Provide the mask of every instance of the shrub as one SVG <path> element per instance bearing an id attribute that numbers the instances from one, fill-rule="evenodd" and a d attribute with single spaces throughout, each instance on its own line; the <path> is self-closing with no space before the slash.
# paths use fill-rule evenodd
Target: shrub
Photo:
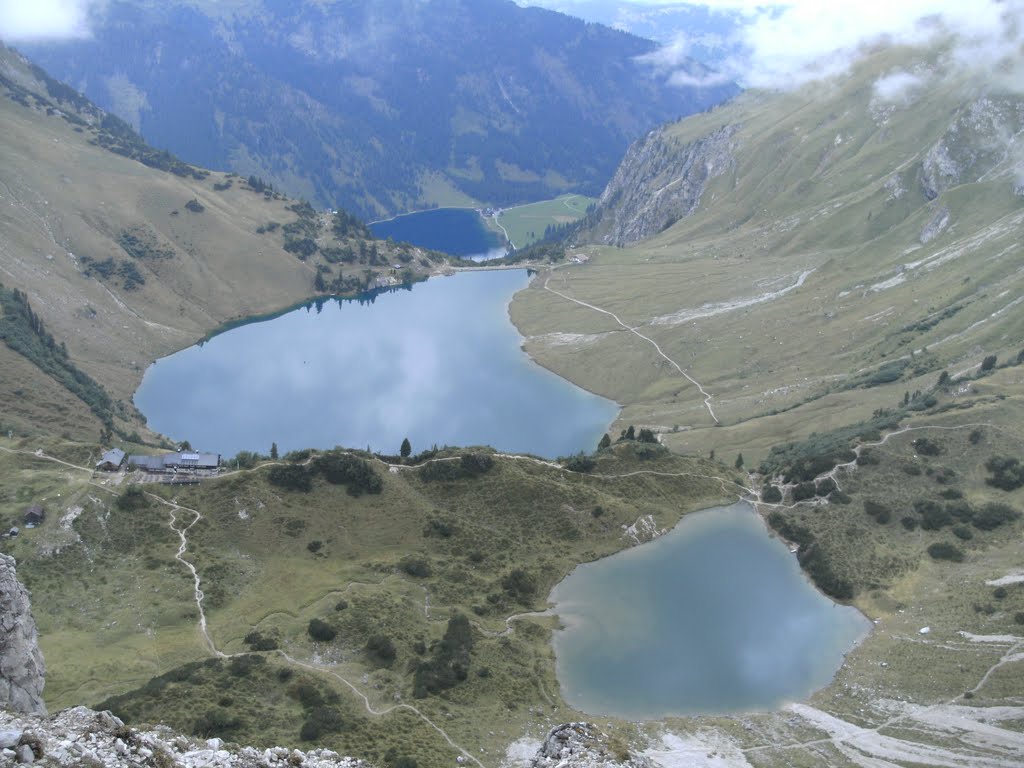
<path id="1" fill-rule="evenodd" d="M 425 558 L 410 555 L 403 558 L 398 564 L 399 569 L 408 575 L 419 578 L 426 578 L 432 576 L 432 569 L 429 563 Z"/>
<path id="2" fill-rule="evenodd" d="M 651 429 L 643 428 L 638 431 L 637 440 L 644 443 L 658 443 L 657 437 Z"/>
<path id="3" fill-rule="evenodd" d="M 909 516 L 903 516 L 900 521 L 904 528 L 909 531 L 914 531 L 918 526 L 918 522 L 917 518 Z"/>
<path id="4" fill-rule="evenodd" d="M 993 597 L 996 599 L 1003 599 L 1007 596 L 1008 592 L 1006 588 L 1001 586 L 993 590 Z"/>
<path id="5" fill-rule="evenodd" d="M 794 501 L 803 501 L 815 497 L 817 491 L 817 487 L 813 481 L 806 481 L 800 483 L 794 487 L 792 492 Z"/>
<path id="6" fill-rule="evenodd" d="M 279 648 L 279 643 L 274 637 L 266 636 L 257 631 L 252 631 L 245 636 L 244 641 L 253 651 L 272 651 Z"/>
<path id="7" fill-rule="evenodd" d="M 237 677 L 245 677 L 253 670 L 266 664 L 265 657 L 252 654 L 246 654 L 232 657 L 228 665 L 228 670 L 231 675 Z"/>
<path id="8" fill-rule="evenodd" d="M 423 532 L 423 537 L 437 537 L 447 539 L 454 535 L 457 529 L 453 523 L 447 520 L 435 518 L 429 521 L 424 527 Z"/>
<path id="9" fill-rule="evenodd" d="M 891 513 L 890 507 L 871 499 L 866 499 L 864 502 L 864 509 L 867 514 L 872 517 L 877 517 L 882 514 Z"/>
<path id="10" fill-rule="evenodd" d="M 307 467 L 299 465 L 290 464 L 271 467 L 268 473 L 268 481 L 273 485 L 289 490 L 308 492 L 312 490 L 312 476 Z"/>
<path id="11" fill-rule="evenodd" d="M 538 587 L 537 580 L 532 574 L 521 568 L 517 568 L 502 577 L 501 586 L 509 596 L 517 601 L 525 604 L 530 602 L 536 594 Z"/>
<path id="12" fill-rule="evenodd" d="M 942 542 L 938 542 L 930 545 L 927 549 L 928 554 L 934 559 L 939 560 L 946 560 L 956 562 L 962 562 L 964 559 L 964 553 L 957 547 L 950 543 Z"/>
<path id="13" fill-rule="evenodd" d="M 333 640 L 337 635 L 337 631 L 328 623 L 318 618 L 313 618 L 309 623 L 307 631 L 311 638 L 318 641 L 328 642 Z"/>
<path id="14" fill-rule="evenodd" d="M 340 599 L 335 606 L 335 611 L 341 611 L 347 609 L 349 606 L 348 602 L 344 599 Z"/>
<path id="15" fill-rule="evenodd" d="M 460 461 L 461 467 L 466 474 L 470 476 L 477 476 L 487 473 L 494 466 L 494 460 L 492 456 L 482 453 L 467 453 L 462 455 Z"/>
<path id="16" fill-rule="evenodd" d="M 944 499 L 950 500 L 961 499 L 963 498 L 963 494 L 960 490 L 953 488 L 948 488 L 942 490 L 939 495 Z"/>
<path id="17" fill-rule="evenodd" d="M 581 453 L 571 457 L 564 462 L 565 468 L 572 472 L 583 473 L 590 473 L 596 466 L 596 461 L 590 457 Z"/>
<path id="18" fill-rule="evenodd" d="M 798 559 L 801 565 L 822 592 L 837 600 L 848 600 L 854 598 L 854 590 L 851 583 L 839 577 L 833 572 L 830 564 L 820 548 L 816 543 L 801 549 L 798 555 Z"/>
<path id="19" fill-rule="evenodd" d="M 340 732 L 343 728 L 344 723 L 340 714 L 336 709 L 324 706 L 319 706 L 310 711 L 300 729 L 300 738 L 304 741 L 314 741 L 324 734 Z"/>
<path id="20" fill-rule="evenodd" d="M 307 549 L 310 553 L 315 554 L 319 553 L 323 546 L 323 542 L 319 540 L 311 540 L 307 545 Z"/>
<path id="21" fill-rule="evenodd" d="M 1024 467 L 1017 458 L 992 456 L 985 464 L 986 469 L 992 473 L 992 477 L 986 479 L 986 483 L 992 486 L 1008 492 L 1024 486 Z"/>
<path id="22" fill-rule="evenodd" d="M 981 441 L 984 437 L 984 433 L 982 429 L 978 428 L 971 431 L 969 435 L 969 442 L 973 445 L 975 445 Z"/>
<path id="23" fill-rule="evenodd" d="M 397 658 L 397 651 L 391 639 L 382 634 L 378 634 L 371 637 L 367 642 L 365 648 L 367 653 L 375 663 L 384 666 L 390 665 Z"/>
<path id="24" fill-rule="evenodd" d="M 989 355 L 984 358 L 980 367 L 981 372 L 986 372 L 990 371 L 995 368 L 997 361 L 997 355 Z"/>
<path id="25" fill-rule="evenodd" d="M 119 510 L 128 511 L 133 511 L 148 508 L 149 504 L 141 487 L 136 484 L 132 484 L 117 498 L 116 505 Z"/>
<path id="26" fill-rule="evenodd" d="M 773 485 L 766 485 L 762 492 L 762 500 L 767 503 L 778 503 L 782 501 L 783 497 L 781 490 L 777 487 Z"/>
<path id="27" fill-rule="evenodd" d="M 1024 625 L 1024 612 L 1016 612 L 1014 615 L 1014 619 L 1015 623 Z"/>
<path id="28" fill-rule="evenodd" d="M 383 482 L 380 477 L 367 461 L 338 450 L 331 450 L 317 457 L 312 463 L 313 471 L 317 472 L 330 484 L 345 485 L 347 493 L 352 496 L 358 497 L 364 494 L 380 494 L 383 489 Z"/>
<path id="29" fill-rule="evenodd" d="M 946 504 L 946 509 L 951 516 L 961 521 L 970 521 L 974 515 L 974 511 L 966 501 L 962 500 L 956 500 Z"/>
<path id="30" fill-rule="evenodd" d="M 971 540 L 973 537 L 973 533 L 970 528 L 964 525 L 955 525 L 952 529 L 953 534 L 958 538 L 965 541 Z"/>
<path id="31" fill-rule="evenodd" d="M 194 198 L 187 201 L 184 207 L 189 211 L 195 213 L 201 213 L 205 211 L 205 207 L 195 198 Z"/>
<path id="32" fill-rule="evenodd" d="M 943 446 L 938 442 L 924 436 L 913 441 L 912 444 L 918 454 L 926 456 L 935 456 L 940 455 L 943 451 Z"/>
<path id="33" fill-rule="evenodd" d="M 1019 512 L 1005 504 L 999 503 L 989 503 L 976 512 L 972 520 L 972 524 L 978 529 L 988 531 L 996 529 L 1005 523 L 1018 519 L 1021 516 Z"/>
<path id="34" fill-rule="evenodd" d="M 816 495 L 823 497 L 827 496 L 838 488 L 834 478 L 828 477 L 821 480 L 816 483 Z"/>
<path id="35" fill-rule="evenodd" d="M 464 615 L 458 614 L 449 620 L 444 637 L 434 648 L 431 659 L 419 662 L 416 667 L 413 679 L 413 695 L 417 698 L 422 698 L 429 694 L 435 694 L 452 687 L 467 679 L 470 662 L 470 655 L 474 642 L 471 625 Z"/>
<path id="36" fill-rule="evenodd" d="M 208 738 L 228 733 L 237 729 L 242 725 L 241 721 L 222 708 L 210 710 L 196 719 L 193 724 L 192 731 L 195 735 L 204 738 Z"/>
<path id="37" fill-rule="evenodd" d="M 922 469 L 915 464 L 905 464 L 901 467 L 905 474 L 911 476 L 920 476 L 922 473 Z"/>
<path id="38" fill-rule="evenodd" d="M 939 530 L 944 527 L 952 524 L 952 517 L 950 513 L 936 502 L 929 500 L 919 500 L 914 503 L 914 508 L 921 516 L 921 521 L 920 525 L 923 530 Z"/>

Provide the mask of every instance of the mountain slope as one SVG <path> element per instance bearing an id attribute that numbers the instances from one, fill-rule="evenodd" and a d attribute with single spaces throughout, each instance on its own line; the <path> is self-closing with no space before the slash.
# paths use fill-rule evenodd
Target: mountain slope
<path id="1" fill-rule="evenodd" d="M 651 424 L 674 449 L 762 452 L 780 439 L 870 417 L 876 409 L 899 406 L 905 393 L 932 388 L 942 371 L 974 373 L 986 354 L 996 354 L 1000 364 L 1014 361 L 1024 343 L 1021 272 L 1024 198 L 1020 193 L 1019 138 L 1024 116 L 1020 97 L 943 68 L 940 56 L 888 49 L 869 59 L 844 80 L 785 94 L 746 93 L 730 105 L 657 131 L 633 147 L 577 241 L 591 263 L 554 272 L 546 290 L 529 291 L 513 304 L 513 316 L 528 339 L 526 349 L 555 370 L 627 405 L 622 422 Z M 886 85 L 912 72 L 909 89 L 894 95 Z M 630 333 L 611 318 L 566 299 L 582 301 L 617 314 Z M 627 245 L 625 251 L 584 243 Z M 637 333 L 658 344 L 664 357 Z"/>
<path id="2" fill-rule="evenodd" d="M 345 294 L 371 287 L 398 259 L 408 263 L 409 280 L 432 269 L 427 254 L 384 243 L 367 243 L 368 232 L 343 212 L 326 216 L 262 187 L 262 182 L 207 172 L 149 147 L 123 123 L 99 109 L 10 50 L 0 46 L 0 269 L 1 327 L 8 342 L 0 353 L 0 387 L 6 404 L 0 426 L 10 429 L 96 437 L 105 423 L 127 433 L 146 430 L 129 402 L 148 362 L 190 344 L 230 320 L 279 310 L 328 289 Z M 343 276 L 337 261 L 350 253 L 357 268 Z M 75 369 L 87 377 L 76 385 Z"/>
<path id="3" fill-rule="evenodd" d="M 709 107 L 733 94 L 736 88 L 681 89 L 666 86 L 634 58 L 654 50 L 654 43 L 544 10 L 519 8 L 509 0 L 349 3 L 285 3 L 252 1 L 225 8 L 202 3 L 110 3 L 91 40 L 25 46 L 25 50 L 44 67 L 132 123 L 151 142 L 204 166 L 260 175 L 296 195 L 371 216 L 469 197 L 493 203 L 549 198 L 566 191 L 595 192 L 605 183 L 629 142 L 657 123 Z"/>

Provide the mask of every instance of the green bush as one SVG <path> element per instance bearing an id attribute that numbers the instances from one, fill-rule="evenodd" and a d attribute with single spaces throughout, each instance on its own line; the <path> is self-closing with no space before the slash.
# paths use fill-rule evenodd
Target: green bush
<path id="1" fill-rule="evenodd" d="M 590 457 L 581 453 L 571 457 L 564 462 L 564 467 L 570 471 L 580 473 L 590 473 L 596 466 L 596 461 Z"/>
<path id="2" fill-rule="evenodd" d="M 516 568 L 503 577 L 501 583 L 503 589 L 510 597 L 520 603 L 527 604 L 535 597 L 538 587 L 536 578 L 527 571 L 521 568 Z"/>
<path id="3" fill-rule="evenodd" d="M 312 490 L 312 476 L 308 468 L 300 465 L 289 464 L 273 466 L 268 472 L 268 481 L 273 485 L 289 490 L 308 492 Z"/>
<path id="4" fill-rule="evenodd" d="M 436 694 L 450 688 L 467 679 L 471 660 L 471 653 L 474 643 L 471 626 L 466 616 L 458 614 L 449 620 L 444 637 L 435 647 L 430 659 L 420 662 L 416 666 L 413 679 L 413 695 L 417 698 L 423 698 L 430 694 Z"/>
<path id="5" fill-rule="evenodd" d="M 806 481 L 800 483 L 794 487 L 792 492 L 794 501 L 796 502 L 814 498 L 817 492 L 817 487 L 813 481 Z"/>
<path id="6" fill-rule="evenodd" d="M 988 531 L 993 530 L 1008 522 L 1019 519 L 1020 513 L 1004 503 L 988 503 L 974 514 L 972 524 L 980 530 Z"/>
<path id="7" fill-rule="evenodd" d="M 382 634 L 378 634 L 371 637 L 367 642 L 365 646 L 365 650 L 374 663 L 383 666 L 388 666 L 397 658 L 397 651 L 392 640 L 388 637 Z"/>
<path id="8" fill-rule="evenodd" d="M 944 452 L 943 446 L 938 442 L 926 437 L 922 437 L 914 440 L 912 444 L 919 455 L 930 456 L 937 456 Z"/>
<path id="9" fill-rule="evenodd" d="M 326 622 L 318 618 L 314 618 L 308 623 L 307 631 L 310 637 L 315 640 L 325 642 L 332 641 L 337 635 L 336 629 Z"/>
<path id="10" fill-rule="evenodd" d="M 958 538 L 965 541 L 971 540 L 974 535 L 970 528 L 964 525 L 955 525 L 952 529 L 953 534 Z"/>
<path id="11" fill-rule="evenodd" d="M 279 642 L 273 637 L 264 635 L 257 631 L 252 631 L 245 636 L 244 641 L 253 651 L 272 651 L 279 648 Z"/>
<path id="12" fill-rule="evenodd" d="M 992 473 L 992 477 L 986 479 L 986 483 L 992 486 L 1008 492 L 1024 486 L 1024 468 L 1019 459 L 1011 457 L 1002 457 L 994 456 L 985 463 L 986 469 Z"/>
<path id="13" fill-rule="evenodd" d="M 782 491 L 777 487 L 773 485 L 767 485 L 763 488 L 762 495 L 762 500 L 767 503 L 778 503 L 782 501 L 783 497 Z"/>
<path id="14" fill-rule="evenodd" d="M 930 545 L 927 549 L 928 554 L 934 559 L 939 560 L 946 560 L 956 562 L 962 562 L 964 559 L 964 553 L 957 547 L 950 543 L 942 542 L 938 542 Z"/>
<path id="15" fill-rule="evenodd" d="M 313 471 L 318 473 L 330 484 L 345 485 L 347 493 L 352 496 L 358 497 L 364 494 L 380 494 L 383 489 L 383 481 L 368 461 L 336 449 L 324 453 L 312 461 Z"/>
<path id="16" fill-rule="evenodd" d="M 225 735 L 241 727 L 242 721 L 223 708 L 216 708 L 208 711 L 195 720 L 192 727 L 192 733 L 202 738 L 208 738 Z"/>
<path id="17" fill-rule="evenodd" d="M 304 741 L 313 741 L 325 734 L 340 732 L 344 726 L 344 722 L 340 714 L 336 709 L 325 706 L 320 706 L 312 709 L 307 716 L 300 729 L 300 739 Z"/>
<path id="18" fill-rule="evenodd" d="M 245 654 L 232 657 L 228 664 L 228 670 L 231 675 L 237 677 L 243 677 L 249 675 L 253 670 L 266 664 L 266 657 L 250 654 Z"/>
<path id="19" fill-rule="evenodd" d="M 398 564 L 399 569 L 408 575 L 419 578 L 426 578 L 432 576 L 432 569 L 429 563 L 425 558 L 410 555 L 403 558 Z"/>

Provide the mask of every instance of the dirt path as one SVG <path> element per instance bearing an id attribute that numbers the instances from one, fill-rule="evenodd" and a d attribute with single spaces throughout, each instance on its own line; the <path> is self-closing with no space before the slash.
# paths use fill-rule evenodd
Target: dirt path
<path id="1" fill-rule="evenodd" d="M 545 278 L 543 285 L 544 289 L 568 301 L 608 316 L 615 320 L 621 327 L 653 346 L 660 356 L 674 367 L 678 372 L 698 389 L 703 397 L 705 407 L 716 424 L 720 423 L 711 405 L 712 395 L 704 389 L 702 385 L 685 371 L 678 363 L 668 356 L 654 340 L 641 333 L 635 328 L 625 323 L 613 312 L 574 298 L 554 289 L 548 285 L 553 272 Z"/>

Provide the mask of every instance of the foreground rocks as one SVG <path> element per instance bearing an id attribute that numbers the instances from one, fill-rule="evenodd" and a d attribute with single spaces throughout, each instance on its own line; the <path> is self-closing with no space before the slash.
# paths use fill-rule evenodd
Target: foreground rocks
<path id="1" fill-rule="evenodd" d="M 607 735 L 599 731 L 595 725 L 588 723 L 574 722 L 557 726 L 551 730 L 538 751 L 537 755 L 530 764 L 531 768 L 610 768 L 614 766 L 628 766 L 632 768 L 652 768 L 652 764 L 648 758 L 630 753 L 625 747 L 617 749 Z"/>
<path id="2" fill-rule="evenodd" d="M 26 713 L 45 714 L 46 710 L 42 698 L 45 670 L 43 658 L 38 646 L 36 625 L 32 616 L 28 592 L 17 579 L 14 558 L 0 554 L 0 707 Z"/>
<path id="3" fill-rule="evenodd" d="M 148 730 L 130 728 L 109 712 L 99 712 L 83 707 L 75 707 L 49 717 L 0 712 L 0 767 L 38 762 L 48 766 L 89 766 L 93 768 L 138 768 L 145 765 L 154 768 L 280 768 L 295 766 L 306 768 L 366 768 L 366 763 L 325 749 L 316 749 L 306 752 L 281 747 L 266 749 L 225 745 L 219 738 L 205 741 L 174 734 L 170 729 L 161 726 Z"/>

